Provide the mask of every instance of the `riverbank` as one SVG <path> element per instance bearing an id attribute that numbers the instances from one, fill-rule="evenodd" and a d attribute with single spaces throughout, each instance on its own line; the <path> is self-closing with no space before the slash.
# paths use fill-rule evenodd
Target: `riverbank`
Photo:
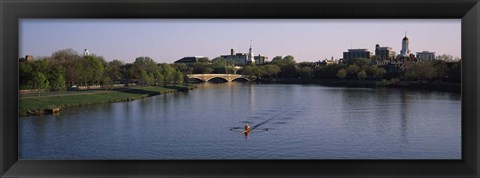
<path id="1" fill-rule="evenodd" d="M 48 114 L 58 109 L 60 110 L 71 107 L 107 103 L 122 102 L 131 101 L 137 99 L 168 93 L 172 93 L 180 91 L 185 91 L 193 89 L 193 86 L 167 86 L 163 87 L 150 86 L 142 88 L 140 87 L 119 89 L 106 92 L 100 90 L 96 92 L 62 95 L 52 95 L 36 97 L 19 97 L 19 116 L 24 116 Z"/>
<path id="2" fill-rule="evenodd" d="M 326 79 L 276 79 L 274 80 L 262 80 L 257 82 L 264 83 L 292 84 L 317 84 L 326 86 L 337 87 L 363 87 L 367 88 L 382 87 L 403 88 L 418 89 L 423 89 L 443 91 L 461 92 L 461 84 L 457 83 L 438 81 L 401 81 L 397 79 L 376 81 L 374 80 L 348 80 Z"/>

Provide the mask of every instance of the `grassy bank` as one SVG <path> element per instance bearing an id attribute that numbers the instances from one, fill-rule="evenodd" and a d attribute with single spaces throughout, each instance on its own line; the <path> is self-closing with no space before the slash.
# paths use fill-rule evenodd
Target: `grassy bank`
<path id="1" fill-rule="evenodd" d="M 44 114 L 48 113 L 48 110 L 55 108 L 65 109 L 65 108 L 78 106 L 98 104 L 105 103 L 122 102 L 129 101 L 137 99 L 166 93 L 170 93 L 178 91 L 183 91 L 187 90 L 192 89 L 192 86 L 187 87 L 185 86 L 171 86 L 159 87 L 149 86 L 142 89 L 141 87 L 135 88 L 128 88 L 124 89 L 105 92 L 89 93 L 73 95 L 62 95 L 58 96 L 54 95 L 50 96 L 32 97 L 19 98 L 19 116 L 37 115 Z"/>

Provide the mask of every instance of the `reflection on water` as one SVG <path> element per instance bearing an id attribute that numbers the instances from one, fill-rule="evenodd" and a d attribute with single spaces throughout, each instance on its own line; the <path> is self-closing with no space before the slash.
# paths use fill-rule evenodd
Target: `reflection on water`
<path id="1" fill-rule="evenodd" d="M 460 94 L 440 92 L 385 88 L 345 88 L 308 85 L 254 84 L 232 82 L 219 84 L 206 83 L 191 91 L 163 95 L 127 102 L 80 107 L 64 110 L 58 115 L 50 115 L 19 118 L 20 130 L 19 146 L 21 159 L 461 159 L 461 105 Z M 247 122 L 252 130 L 245 134 L 243 126 Z"/>

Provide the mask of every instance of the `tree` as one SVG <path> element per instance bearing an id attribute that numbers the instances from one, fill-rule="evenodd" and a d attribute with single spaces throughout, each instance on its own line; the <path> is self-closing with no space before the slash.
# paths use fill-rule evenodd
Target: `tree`
<path id="1" fill-rule="evenodd" d="M 141 71 L 140 79 L 142 82 L 142 90 L 143 88 L 145 85 L 145 84 L 149 85 L 151 84 L 151 80 L 152 80 L 149 75 L 148 75 L 146 71 Z"/>
<path id="2" fill-rule="evenodd" d="M 174 76 L 174 86 L 179 83 L 182 83 L 184 79 L 183 73 L 179 71 L 175 71 Z"/>
<path id="3" fill-rule="evenodd" d="M 460 62 L 455 62 L 448 68 L 446 77 L 449 81 L 456 82 L 461 82 L 461 75 L 462 77 L 461 70 L 461 62 L 459 61 Z"/>
<path id="4" fill-rule="evenodd" d="M 116 60 L 112 60 L 114 61 L 109 62 L 105 68 L 105 73 L 110 79 L 115 80 L 121 80 L 123 77 L 122 70 L 122 66 L 126 65 L 124 63 L 124 62 L 114 59 Z"/>
<path id="5" fill-rule="evenodd" d="M 281 62 L 279 61 L 282 61 L 283 58 L 281 57 L 283 56 L 277 56 L 273 58 L 271 62 L 271 63 L 275 63 L 274 64 Z"/>
<path id="6" fill-rule="evenodd" d="M 66 81 L 71 85 L 76 83 L 80 83 L 82 80 L 82 75 L 84 71 L 85 66 L 83 64 L 83 60 L 79 58 L 77 59 L 73 59 L 75 60 L 68 61 L 65 63 L 65 67 L 66 71 L 65 76 Z"/>
<path id="7" fill-rule="evenodd" d="M 366 72 L 363 70 L 359 72 L 357 76 L 357 78 L 362 80 L 366 78 L 367 76 Z"/>
<path id="8" fill-rule="evenodd" d="M 345 64 L 339 63 L 341 64 L 335 64 L 325 65 L 314 69 L 313 73 L 314 77 L 321 78 L 325 78 L 332 79 L 339 78 L 335 75 L 337 74 L 339 70 L 346 68 Z"/>
<path id="9" fill-rule="evenodd" d="M 254 71 L 253 66 L 245 66 L 244 68 L 243 66 L 242 73 L 244 75 L 254 75 Z"/>
<path id="10" fill-rule="evenodd" d="M 82 77 L 86 85 L 89 82 L 95 83 L 94 82 L 100 83 L 101 78 L 103 77 L 104 67 L 102 61 L 94 56 L 85 56 L 83 60 L 84 70 L 82 73 Z"/>
<path id="11" fill-rule="evenodd" d="M 173 67 L 177 70 L 181 71 L 183 73 L 188 73 L 189 71 L 189 67 L 184 63 L 176 63 L 172 65 L 174 66 Z"/>
<path id="12" fill-rule="evenodd" d="M 214 69 L 210 67 L 206 67 L 204 71 L 204 74 L 209 74 L 213 72 L 214 70 Z"/>
<path id="13" fill-rule="evenodd" d="M 352 64 L 354 64 L 360 67 L 361 68 L 370 64 L 371 60 L 367 58 L 356 58 L 352 60 Z"/>
<path id="14" fill-rule="evenodd" d="M 350 64 L 352 65 L 348 65 L 348 67 L 346 69 L 347 73 L 353 78 L 355 78 L 352 76 L 357 76 L 358 72 L 360 71 L 360 67 L 355 64 Z"/>
<path id="15" fill-rule="evenodd" d="M 209 62 L 209 58 L 207 57 L 203 57 L 205 58 L 201 58 L 197 61 L 200 62 L 205 63 Z"/>
<path id="16" fill-rule="evenodd" d="M 288 55 L 283 58 L 283 62 L 289 64 L 295 64 L 296 63 L 293 56 L 289 55 Z"/>
<path id="17" fill-rule="evenodd" d="M 432 62 L 430 61 L 426 62 L 424 62 L 412 64 L 407 70 L 405 74 L 405 77 L 407 77 L 407 79 L 415 79 L 420 80 L 431 79 L 435 77 L 436 76 L 435 67 L 434 67 Z"/>
<path id="18" fill-rule="evenodd" d="M 192 68 L 193 68 L 192 73 L 197 74 L 209 74 L 213 72 L 214 70 L 211 66 L 213 65 L 208 63 L 203 62 L 199 62 L 194 64 L 193 63 Z"/>
<path id="19" fill-rule="evenodd" d="M 126 64 L 123 71 L 126 72 L 122 75 L 127 79 L 136 79 L 138 78 L 137 74 L 138 75 L 136 71 L 135 66 L 132 64 Z"/>
<path id="20" fill-rule="evenodd" d="M 58 95 L 60 95 L 60 93 L 66 91 L 66 87 L 65 80 L 63 76 L 64 75 L 58 74 L 56 74 L 56 78 L 53 80 L 52 80 L 50 84 L 52 89 L 58 91 Z"/>
<path id="21" fill-rule="evenodd" d="M 162 74 L 164 78 L 164 85 L 165 85 L 173 80 L 175 70 L 168 64 L 166 64 L 162 65 L 161 75 Z"/>
<path id="22" fill-rule="evenodd" d="M 344 79 L 347 75 L 347 71 L 345 69 L 341 69 L 337 72 L 336 76 L 341 79 Z"/>
<path id="23" fill-rule="evenodd" d="M 386 70 L 385 69 L 380 67 L 374 66 L 375 67 L 371 67 L 370 70 L 372 74 L 375 79 L 379 79 L 384 78 L 382 77 L 386 74 Z"/>
<path id="24" fill-rule="evenodd" d="M 164 80 L 164 76 L 159 72 L 161 71 L 156 71 L 154 74 L 154 80 L 156 85 L 159 86 L 160 84 L 160 83 L 164 82 L 165 78 Z"/>
<path id="25" fill-rule="evenodd" d="M 265 75 L 269 76 L 273 77 L 271 76 L 275 76 L 282 70 L 276 65 L 272 65 L 268 64 L 268 65 L 263 66 L 265 70 Z"/>
<path id="26" fill-rule="evenodd" d="M 29 89 L 30 89 L 33 87 L 29 85 L 30 80 L 31 81 L 34 74 L 34 72 L 31 63 L 26 62 L 24 61 L 20 61 L 19 64 L 19 80 L 20 88 Z"/>
<path id="27" fill-rule="evenodd" d="M 448 62 L 454 61 L 454 57 L 452 55 L 442 54 L 443 55 L 436 56 L 435 59 L 438 60 Z"/>
<path id="28" fill-rule="evenodd" d="M 42 73 L 42 74 L 46 75 L 48 73 L 51 67 L 48 63 L 46 59 L 45 61 L 44 59 L 42 60 L 37 60 L 33 62 L 32 67 L 33 71 Z M 48 76 L 44 76 L 46 77 Z"/>
<path id="29" fill-rule="evenodd" d="M 50 63 L 54 64 L 67 64 L 71 62 L 72 61 L 78 60 L 81 58 L 77 51 L 74 50 L 70 48 L 66 49 L 59 50 L 53 53 L 52 54 L 50 57 Z"/>
<path id="30" fill-rule="evenodd" d="M 40 94 L 41 90 L 45 89 L 49 87 L 49 82 L 43 73 L 39 72 L 36 72 L 33 77 L 33 79 L 32 81 L 35 89 L 37 89 L 38 99 L 40 96 Z"/>
<path id="31" fill-rule="evenodd" d="M 212 63 L 215 64 L 228 65 L 228 63 L 225 58 L 221 57 L 217 57 L 213 59 L 212 58 Z"/>
<path id="32" fill-rule="evenodd" d="M 299 67 L 297 70 L 298 76 L 301 78 L 311 78 L 312 76 L 312 71 L 313 71 L 311 67 L 305 66 L 303 67 Z"/>
<path id="33" fill-rule="evenodd" d="M 253 75 L 259 78 L 262 78 L 265 73 L 265 70 L 263 66 L 252 66 L 253 70 Z"/>
<path id="34" fill-rule="evenodd" d="M 213 63 L 212 69 L 214 69 L 214 71 L 212 72 L 219 74 L 225 74 L 227 72 L 226 69 L 226 63 L 222 62 L 217 62 Z"/>
<path id="35" fill-rule="evenodd" d="M 148 74 L 153 73 L 157 70 L 158 70 L 157 64 L 152 58 L 148 57 L 137 57 L 135 60 L 135 62 L 133 64 L 135 68 L 136 72 L 137 72 L 140 74 L 141 71 L 145 70 Z"/>
<path id="36" fill-rule="evenodd" d="M 435 60 L 433 61 L 433 65 L 434 67 L 436 72 L 437 80 L 440 80 L 444 78 L 447 72 L 448 68 L 448 67 L 445 61 L 441 60 Z"/>
<path id="37" fill-rule="evenodd" d="M 106 76 L 102 78 L 103 87 L 105 88 L 105 92 L 107 93 L 109 88 L 112 88 L 113 86 L 113 82 L 111 78 L 107 76 Z"/>

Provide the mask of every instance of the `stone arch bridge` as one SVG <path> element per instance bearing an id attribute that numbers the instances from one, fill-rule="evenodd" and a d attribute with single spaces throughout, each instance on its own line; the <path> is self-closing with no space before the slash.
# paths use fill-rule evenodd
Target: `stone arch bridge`
<path id="1" fill-rule="evenodd" d="M 235 74 L 191 74 L 187 75 L 189 79 L 196 79 L 206 82 L 210 81 L 212 79 L 216 78 L 220 78 L 226 80 L 227 82 L 231 82 L 234 80 L 239 79 L 243 79 L 248 81 L 252 81 L 256 79 L 256 77 L 252 76 L 243 75 Z"/>

